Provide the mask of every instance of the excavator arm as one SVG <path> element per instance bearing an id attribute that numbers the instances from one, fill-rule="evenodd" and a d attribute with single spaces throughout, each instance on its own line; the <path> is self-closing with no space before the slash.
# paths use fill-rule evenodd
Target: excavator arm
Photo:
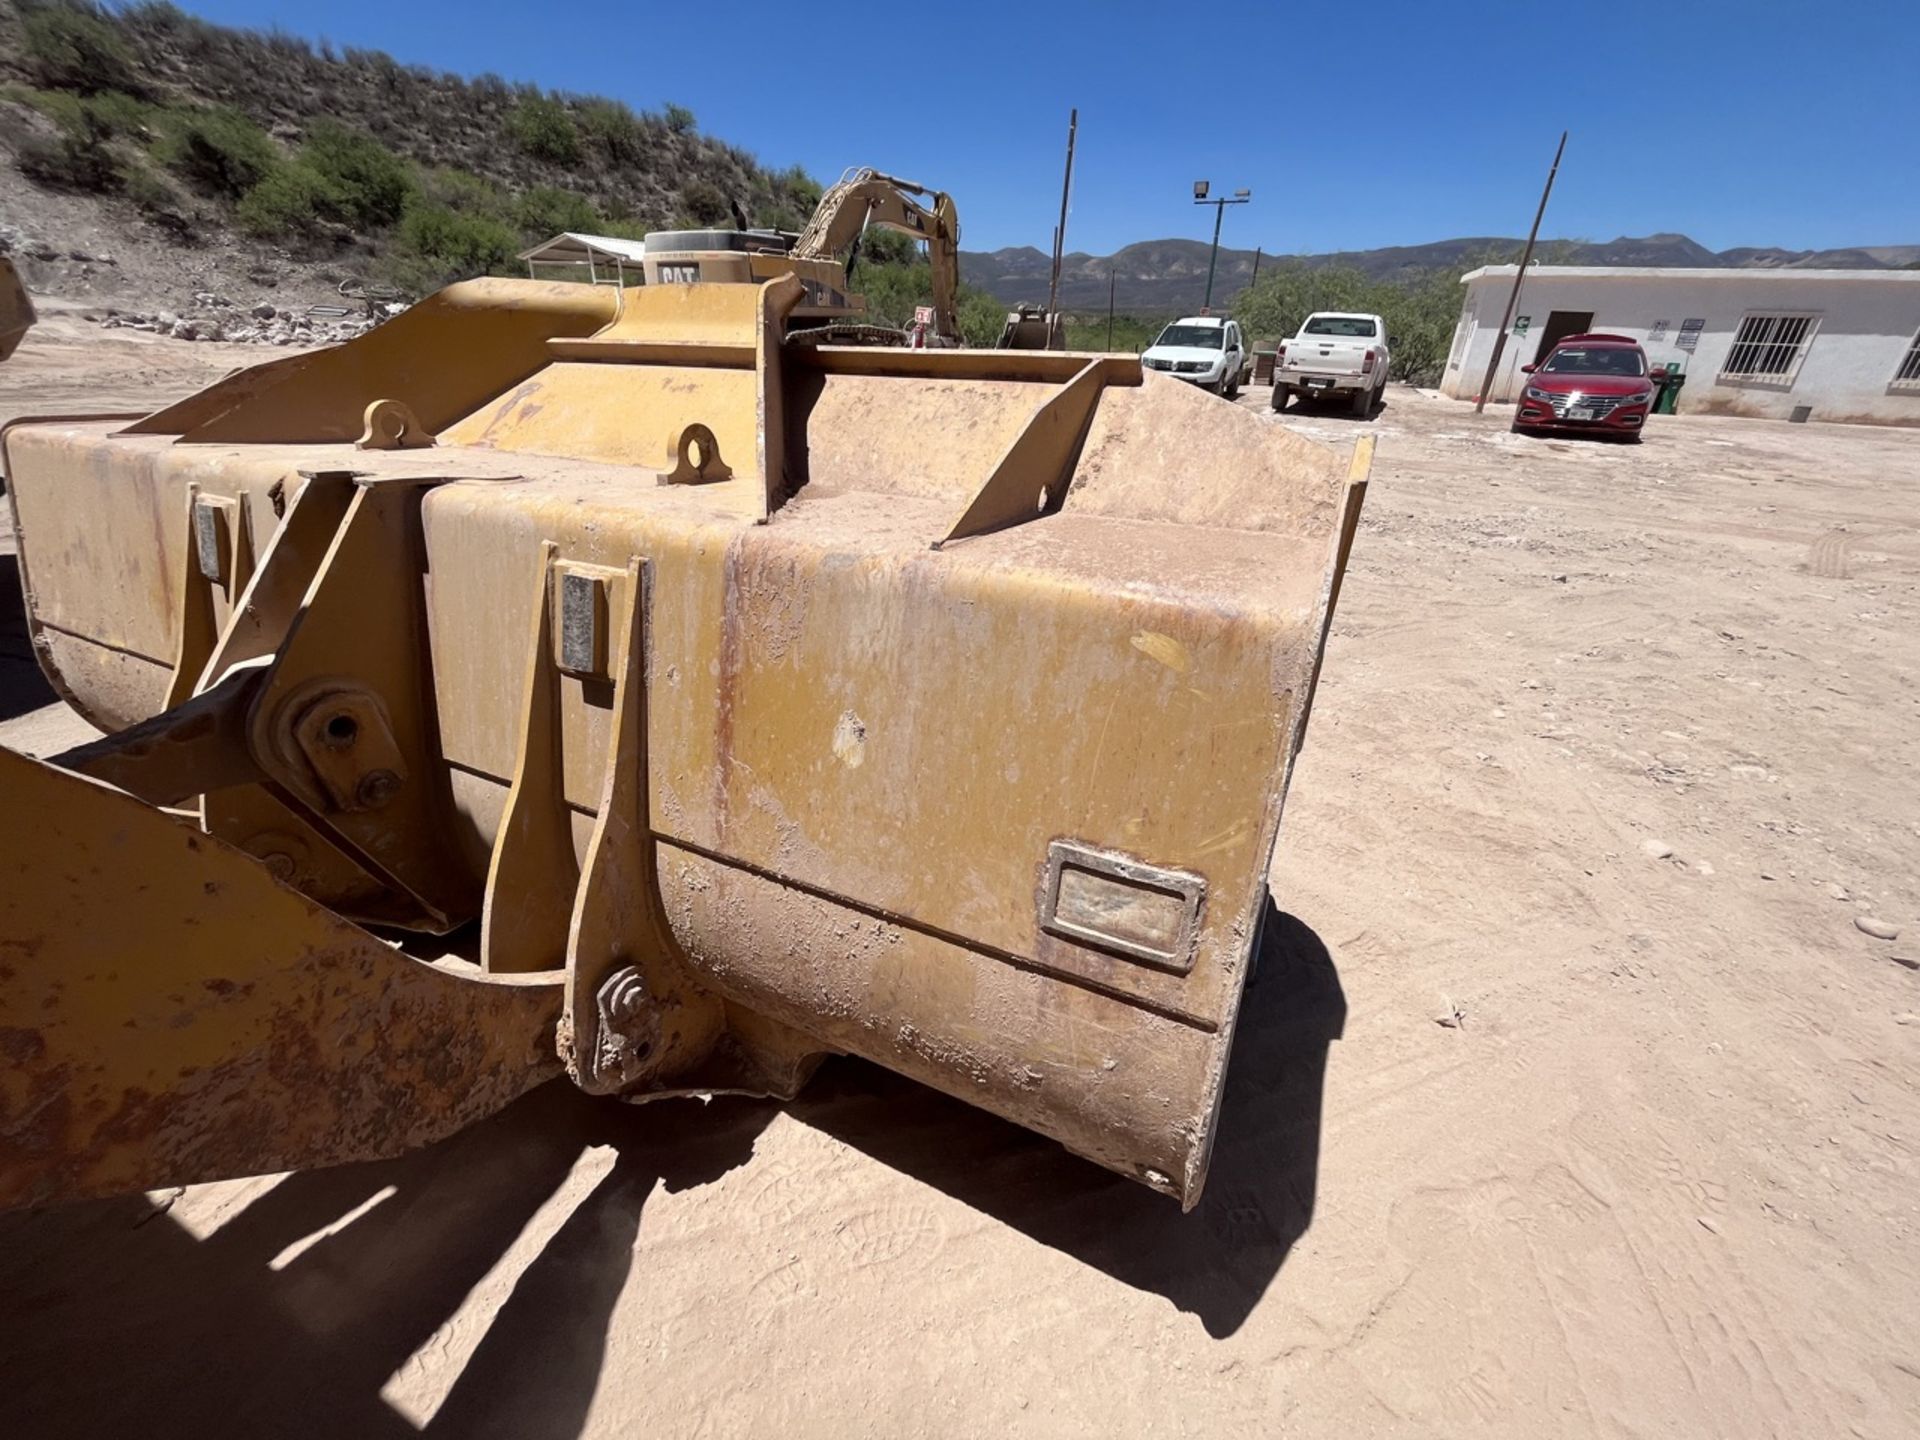
<path id="1" fill-rule="evenodd" d="M 791 252 L 795 259 L 838 261 L 851 249 L 870 225 L 878 225 L 926 242 L 933 273 L 933 293 L 936 333 L 945 340 L 958 344 L 957 306 L 959 225 L 956 206 L 948 194 L 862 167 L 849 171 L 824 194 L 817 210 Z M 932 205 L 923 204 L 917 197 L 930 197 Z"/>

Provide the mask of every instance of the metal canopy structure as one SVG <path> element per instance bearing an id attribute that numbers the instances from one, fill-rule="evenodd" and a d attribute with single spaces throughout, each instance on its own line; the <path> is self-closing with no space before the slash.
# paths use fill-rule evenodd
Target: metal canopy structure
<path id="1" fill-rule="evenodd" d="M 623 285 L 643 283 L 644 241 L 571 232 L 562 232 L 516 257 L 527 264 L 529 278 L 577 280 L 584 277 L 592 283 Z"/>

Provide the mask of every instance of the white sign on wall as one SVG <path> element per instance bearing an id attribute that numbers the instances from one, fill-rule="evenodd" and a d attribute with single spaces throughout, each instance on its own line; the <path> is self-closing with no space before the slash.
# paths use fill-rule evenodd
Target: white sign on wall
<path id="1" fill-rule="evenodd" d="M 1648 343 L 1658 343 L 1665 339 L 1670 324 L 1669 320 L 1663 318 L 1653 322 L 1649 332 Z"/>

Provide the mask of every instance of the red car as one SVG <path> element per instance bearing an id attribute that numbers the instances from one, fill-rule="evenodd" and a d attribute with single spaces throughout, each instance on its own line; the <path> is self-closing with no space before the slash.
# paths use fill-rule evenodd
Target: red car
<path id="1" fill-rule="evenodd" d="M 1631 337 L 1591 332 L 1561 339 L 1542 364 L 1522 366 L 1527 381 L 1511 427 L 1518 433 L 1549 431 L 1606 434 L 1639 438 L 1655 394 L 1644 350 Z"/>

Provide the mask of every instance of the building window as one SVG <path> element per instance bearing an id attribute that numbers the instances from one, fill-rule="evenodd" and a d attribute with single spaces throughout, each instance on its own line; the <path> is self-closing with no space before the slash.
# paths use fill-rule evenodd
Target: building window
<path id="1" fill-rule="evenodd" d="M 1896 373 L 1892 383 L 1895 388 L 1907 390 L 1920 390 L 1920 333 L 1916 335 Z"/>
<path id="2" fill-rule="evenodd" d="M 1818 326 L 1818 316 L 1809 314 L 1749 314 L 1743 319 L 1719 376 L 1722 381 L 1791 385 Z"/>

